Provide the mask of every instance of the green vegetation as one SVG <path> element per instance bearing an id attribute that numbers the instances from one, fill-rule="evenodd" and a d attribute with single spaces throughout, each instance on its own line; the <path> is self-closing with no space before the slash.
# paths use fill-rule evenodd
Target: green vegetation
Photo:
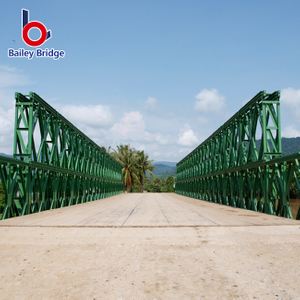
<path id="1" fill-rule="evenodd" d="M 0 181 L 0 215 L 1 215 L 4 209 L 5 203 L 5 195 L 2 183 Z"/>
<path id="2" fill-rule="evenodd" d="M 168 172 L 166 172 L 156 176 L 157 177 L 161 179 L 166 179 L 170 176 L 176 178 L 176 169 L 173 170 Z"/>
<path id="3" fill-rule="evenodd" d="M 292 138 L 284 138 L 283 136 L 281 140 L 282 144 L 282 156 L 284 156 L 296 153 L 300 151 L 300 137 Z M 259 149 L 261 142 L 260 138 L 259 140 L 256 141 L 257 150 L 258 149 Z M 272 152 L 273 148 L 272 144 L 270 140 L 268 140 L 270 147 L 270 148 Z"/>
<path id="4" fill-rule="evenodd" d="M 176 166 L 173 162 L 172 165 L 166 165 L 172 163 L 166 162 L 165 163 L 167 164 L 164 164 L 164 162 L 155 162 L 152 164 L 157 167 L 156 168 L 153 172 L 154 175 L 159 178 L 163 179 L 167 179 L 168 176 L 171 176 L 176 178 Z M 150 178 L 149 175 L 148 178 Z"/>
<path id="5" fill-rule="evenodd" d="M 164 192 L 162 193 L 174 192 L 174 188 L 175 180 L 174 176 L 166 175 L 169 173 L 173 173 L 176 177 L 176 172 L 175 168 L 169 167 L 165 165 L 160 165 L 164 171 L 167 170 L 167 172 L 159 175 L 163 178 L 155 177 L 153 170 L 157 167 L 153 164 L 153 160 L 149 160 L 149 156 L 143 151 L 139 151 L 134 149 L 130 147 L 130 144 L 124 145 L 122 144 L 116 147 L 118 148 L 109 154 L 122 164 L 122 172 L 124 192 L 127 190 L 127 192 L 136 193 L 140 193 L 144 191 L 151 192 Z"/>
<path id="6" fill-rule="evenodd" d="M 157 168 L 153 172 L 155 176 L 159 175 L 163 173 L 170 172 L 176 170 L 176 167 L 173 167 L 159 163 L 154 163 L 154 164 Z"/>
<path id="7" fill-rule="evenodd" d="M 300 151 L 300 137 L 292 138 L 286 138 L 282 137 L 282 154 L 283 156 L 292 154 L 296 153 Z"/>
<path id="8" fill-rule="evenodd" d="M 172 176 L 168 176 L 166 179 L 156 178 L 153 180 L 151 180 L 147 178 L 145 180 L 144 190 L 148 192 L 158 193 L 160 192 L 165 193 L 174 192 L 175 190 L 174 186 L 175 180 L 176 179 Z"/>
<path id="9" fill-rule="evenodd" d="M 296 181 L 297 180 L 293 177 L 290 188 L 290 198 L 295 199 L 300 199 L 300 194 Z"/>
<path id="10" fill-rule="evenodd" d="M 295 176 L 293 176 L 292 179 L 289 192 L 290 198 L 295 199 L 300 199 L 300 190 L 299 190 L 297 182 Z M 296 171 L 298 182 L 300 182 L 300 176 Z"/>
<path id="11" fill-rule="evenodd" d="M 136 191 L 136 186 L 138 186 L 141 193 L 143 190 L 144 180 L 147 172 L 151 177 L 155 178 L 152 172 L 154 170 L 155 166 L 152 165 L 153 160 L 149 160 L 149 156 L 142 151 L 138 151 L 133 148 L 130 148 L 130 144 L 125 145 L 121 144 L 122 145 L 117 146 L 117 150 L 113 150 L 113 151 L 110 155 L 116 159 L 122 166 L 122 176 L 124 191 L 124 193 L 126 188 L 128 192 L 132 192 Z"/>
<path id="12" fill-rule="evenodd" d="M 152 165 L 153 160 L 149 160 L 149 158 L 148 154 L 145 154 L 144 151 L 138 151 L 137 154 L 137 164 L 139 177 L 140 185 L 140 192 L 143 192 L 144 179 L 146 178 L 146 173 L 148 173 L 154 180 L 155 176 L 152 172 L 156 166 Z"/>

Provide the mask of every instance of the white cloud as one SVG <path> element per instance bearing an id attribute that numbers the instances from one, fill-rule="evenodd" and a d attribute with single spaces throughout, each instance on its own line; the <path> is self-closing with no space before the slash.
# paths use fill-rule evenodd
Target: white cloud
<path id="1" fill-rule="evenodd" d="M 3 153 L 8 154 L 12 154 L 13 150 L 13 144 L 14 124 L 14 109 L 11 109 L 7 111 L 3 110 L 0 106 L 0 152 Z"/>
<path id="2" fill-rule="evenodd" d="M 282 102 L 286 104 L 300 104 L 300 89 L 298 90 L 297 90 L 293 88 L 289 87 L 281 90 L 281 102 Z"/>
<path id="3" fill-rule="evenodd" d="M 281 103 L 286 106 L 287 106 L 291 114 L 295 121 L 300 122 L 299 116 L 300 112 L 300 89 L 298 90 L 290 87 L 288 88 L 282 89 L 281 94 Z"/>
<path id="4" fill-rule="evenodd" d="M 62 115 L 72 122 L 94 128 L 106 128 L 112 126 L 113 122 L 113 116 L 109 106 L 97 105 L 91 105 L 85 106 L 81 105 L 77 106 L 72 105 L 68 105 L 61 108 Z"/>
<path id="5" fill-rule="evenodd" d="M 11 109 L 7 111 L 3 110 L 0 106 L 0 135 L 5 134 L 5 133 L 13 128 L 13 115 L 14 109 Z"/>
<path id="6" fill-rule="evenodd" d="M 15 106 L 15 92 L 13 90 L 5 89 L 0 89 L 0 105 L 3 107 L 7 108 L 11 108 Z"/>
<path id="7" fill-rule="evenodd" d="M 179 135 L 179 137 L 177 141 L 177 144 L 181 146 L 188 147 L 194 146 L 198 144 L 199 144 L 199 140 L 189 124 L 185 124 L 184 128 L 180 130 Z"/>
<path id="8" fill-rule="evenodd" d="M 159 151 L 154 151 L 153 153 L 153 157 L 156 158 L 157 158 L 161 157 L 162 153 Z"/>
<path id="9" fill-rule="evenodd" d="M 126 143 L 131 142 L 135 142 L 134 146 L 137 150 L 140 147 L 145 147 L 144 144 L 146 144 L 148 149 L 157 149 L 161 146 L 172 144 L 171 135 L 164 135 L 160 133 L 151 133 L 146 130 L 146 123 L 143 116 L 139 111 L 133 111 L 128 113 L 124 113 L 123 116 L 118 123 L 114 124 L 114 126 L 109 130 L 117 143 L 124 142 Z M 144 143 L 142 145 L 136 143 Z"/>
<path id="10" fill-rule="evenodd" d="M 287 138 L 296 137 L 300 137 L 300 131 L 295 128 L 296 127 L 292 125 L 290 126 L 285 127 L 282 131 L 282 136 Z"/>
<path id="11" fill-rule="evenodd" d="M 195 109 L 203 113 L 210 113 L 218 114 L 223 108 L 225 104 L 225 97 L 219 94 L 218 90 L 213 88 L 211 90 L 205 89 L 204 89 L 198 94 L 194 97 L 199 101 L 195 101 Z"/>
<path id="12" fill-rule="evenodd" d="M 158 109 L 157 104 L 156 106 L 157 100 L 157 99 L 153 97 L 149 96 L 147 100 L 145 102 L 145 109 L 149 111 L 154 111 Z"/>
<path id="13" fill-rule="evenodd" d="M 122 138 L 130 140 L 139 140 L 144 138 L 146 125 L 142 114 L 141 115 L 138 111 L 134 111 L 129 113 L 124 113 L 124 114 L 119 123 L 115 123 L 111 130 L 112 131 L 118 135 L 122 135 Z"/>
<path id="14" fill-rule="evenodd" d="M 169 135 L 165 136 L 159 133 L 155 134 L 153 136 L 156 142 L 160 145 L 167 145 L 171 143 L 171 136 Z"/>
<path id="15" fill-rule="evenodd" d="M 17 68 L 4 65 L 0 65 L 0 129 L 0 152 L 7 154 L 12 154 L 13 150 L 13 144 L 14 122 L 14 111 L 15 99 L 14 95 L 15 87 L 21 86 L 28 85 L 32 83 L 27 75 L 23 74 L 23 71 Z"/>

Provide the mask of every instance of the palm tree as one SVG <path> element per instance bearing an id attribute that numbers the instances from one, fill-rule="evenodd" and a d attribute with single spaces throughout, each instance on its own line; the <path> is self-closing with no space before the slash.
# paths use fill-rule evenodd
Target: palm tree
<path id="1" fill-rule="evenodd" d="M 124 192 L 125 192 L 125 188 L 127 188 L 127 192 L 132 191 L 133 182 L 137 182 L 140 186 L 140 183 L 138 173 L 136 154 L 136 152 L 134 149 L 130 148 L 130 144 L 125 145 L 121 144 L 120 146 L 117 146 L 117 152 L 115 149 L 111 154 L 122 166 L 122 176 Z"/>
<path id="2" fill-rule="evenodd" d="M 149 155 L 146 153 L 145 155 L 144 151 L 137 151 L 137 161 L 138 173 L 140 184 L 140 188 L 141 194 L 143 191 L 143 187 L 144 179 L 146 175 L 146 171 L 154 180 L 155 176 L 152 172 L 156 166 L 152 165 L 152 162 L 154 162 L 154 160 L 149 160 Z"/>
<path id="3" fill-rule="evenodd" d="M 106 147 L 102 146 L 99 148 L 102 148 L 104 151 L 105 152 L 108 154 L 110 154 L 111 148 L 111 146 Z"/>

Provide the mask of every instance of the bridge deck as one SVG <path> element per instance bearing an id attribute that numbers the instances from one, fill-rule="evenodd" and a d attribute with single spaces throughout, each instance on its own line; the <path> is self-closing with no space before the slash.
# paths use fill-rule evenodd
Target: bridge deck
<path id="1" fill-rule="evenodd" d="M 63 208 L 26 216 L 4 220 L 0 222 L 0 226 L 57 226 L 80 227 L 151 227 L 180 226 L 230 226 L 291 225 L 300 224 L 298 221 L 258 213 L 247 210 L 242 210 L 227 206 L 209 203 L 205 201 L 200 201 L 175 194 L 161 194 L 150 193 L 148 194 L 126 194 L 101 200 Z"/>
<path id="2" fill-rule="evenodd" d="M 201 201 L 173 194 L 125 194 L 97 201 L 16 218 L 0 221 L 0 294 L 3 299 L 233 299 L 237 298 L 246 299 L 300 299 L 300 259 L 300 222 Z"/>

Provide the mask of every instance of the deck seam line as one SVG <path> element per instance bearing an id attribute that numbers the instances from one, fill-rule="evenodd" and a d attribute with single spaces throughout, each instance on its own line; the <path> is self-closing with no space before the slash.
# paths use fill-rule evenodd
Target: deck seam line
<path id="1" fill-rule="evenodd" d="M 42 228 L 125 228 L 123 229 L 130 228 L 183 228 L 196 228 L 207 227 L 205 228 L 211 227 L 215 228 L 220 227 L 232 228 L 241 227 L 272 227 L 277 226 L 275 227 L 288 226 L 299 226 L 299 230 L 300 228 L 300 223 L 299 225 L 292 224 L 294 225 L 286 224 L 259 224 L 255 225 L 249 224 L 251 225 L 159 225 L 155 226 L 141 225 L 135 225 L 126 226 L 120 225 L 103 226 L 101 225 L 97 226 L 97 225 L 92 226 L 68 225 L 0 225 L 0 228 L 37 228 L 35 227 Z"/>
<path id="2" fill-rule="evenodd" d="M 126 219 L 120 227 L 124 227 L 124 225 L 132 214 L 138 205 L 138 203 L 132 210 Z"/>
<path id="3" fill-rule="evenodd" d="M 161 211 L 163 214 L 169 225 L 171 225 L 169 220 L 162 209 L 158 201 L 157 202 L 157 198 L 156 197 L 156 201 L 161 210 Z"/>

